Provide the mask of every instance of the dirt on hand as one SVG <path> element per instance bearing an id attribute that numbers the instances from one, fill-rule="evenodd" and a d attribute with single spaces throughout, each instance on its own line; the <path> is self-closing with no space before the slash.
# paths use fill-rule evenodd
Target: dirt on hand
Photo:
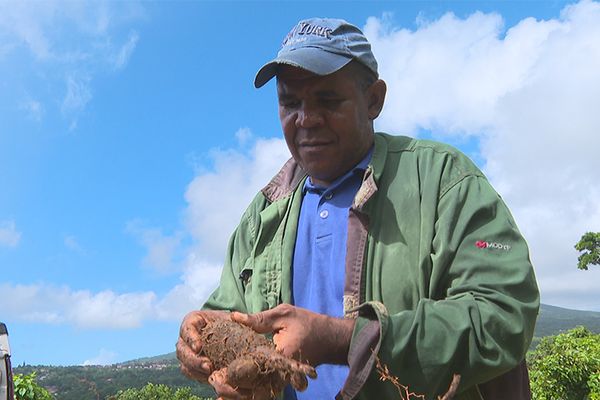
<path id="1" fill-rule="evenodd" d="M 248 327 L 233 321 L 225 319 L 219 319 L 208 322 L 201 332 L 202 347 L 199 354 L 210 359 L 215 370 L 226 370 L 227 383 L 234 388 L 241 389 L 252 393 L 252 398 L 258 400 L 271 399 L 281 392 L 287 384 L 291 384 L 296 390 L 303 391 L 308 385 L 307 376 L 314 379 L 317 375 L 315 369 L 311 366 L 287 357 L 277 352 L 272 341 Z"/>

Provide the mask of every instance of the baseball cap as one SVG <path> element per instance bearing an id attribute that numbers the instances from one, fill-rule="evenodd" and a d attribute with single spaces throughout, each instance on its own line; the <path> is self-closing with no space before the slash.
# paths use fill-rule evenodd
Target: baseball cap
<path id="1" fill-rule="evenodd" d="M 283 64 L 301 68 L 318 75 L 326 75 L 336 72 L 354 59 L 360 62 L 378 76 L 377 63 L 371 49 L 370 44 L 360 29 L 344 20 L 340 19 L 320 18 L 311 18 L 299 22 L 286 36 L 276 58 L 264 65 L 258 72 L 255 78 L 254 84 L 256 88 L 260 88 L 276 75 L 278 65 Z"/>

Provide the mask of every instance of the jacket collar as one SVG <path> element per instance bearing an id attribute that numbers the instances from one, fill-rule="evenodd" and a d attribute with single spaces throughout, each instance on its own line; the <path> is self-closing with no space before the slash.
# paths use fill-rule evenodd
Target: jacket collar
<path id="1" fill-rule="evenodd" d="M 377 187 L 376 183 L 381 176 L 387 155 L 387 140 L 380 134 L 375 132 L 374 139 L 374 148 L 371 160 L 365 172 L 363 183 L 360 188 L 354 201 L 353 208 L 361 209 L 371 196 L 377 191 Z M 289 196 L 297 189 L 299 183 L 308 175 L 293 158 L 290 158 L 275 176 L 261 191 L 267 200 L 271 203 Z"/>
<path id="2" fill-rule="evenodd" d="M 290 158 L 284 165 L 274 178 L 261 190 L 267 200 L 272 203 L 288 196 L 296 189 L 298 185 L 307 175 L 306 173 L 294 159 Z"/>

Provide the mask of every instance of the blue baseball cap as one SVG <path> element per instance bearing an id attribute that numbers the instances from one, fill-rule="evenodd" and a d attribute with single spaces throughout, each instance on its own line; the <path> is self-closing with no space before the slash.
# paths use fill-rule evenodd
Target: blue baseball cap
<path id="1" fill-rule="evenodd" d="M 360 29 L 344 20 L 324 18 L 311 18 L 299 22 L 288 34 L 283 41 L 282 46 L 275 59 L 264 65 L 257 73 L 254 82 L 255 88 L 260 88 L 276 75 L 278 65 L 289 65 L 307 70 L 318 75 L 328 75 L 337 71 L 353 60 L 357 60 L 378 76 L 377 63 L 371 49 L 370 44 Z"/>

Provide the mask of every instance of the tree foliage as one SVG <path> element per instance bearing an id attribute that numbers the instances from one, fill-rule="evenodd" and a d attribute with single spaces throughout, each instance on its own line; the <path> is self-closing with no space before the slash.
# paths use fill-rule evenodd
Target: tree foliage
<path id="1" fill-rule="evenodd" d="M 203 398 L 194 395 L 189 387 L 173 389 L 166 385 L 149 383 L 140 389 L 131 388 L 123 391 L 119 391 L 116 396 L 111 396 L 106 399 L 108 400 L 203 400 Z"/>
<path id="2" fill-rule="evenodd" d="M 36 383 L 36 373 L 34 372 L 28 375 L 20 374 L 14 374 L 14 391 L 16 400 L 51 400 L 55 398 L 45 389 L 40 386 Z"/>
<path id="3" fill-rule="evenodd" d="M 600 400 L 600 334 L 594 334 L 585 328 L 580 326 L 558 335 L 543 338 L 534 351 L 528 354 L 528 358 L 532 396 L 532 400 Z"/>
<path id="4" fill-rule="evenodd" d="M 580 240 L 575 246 L 576 250 L 583 253 L 579 255 L 578 260 L 578 268 L 584 270 L 588 270 L 589 265 L 593 264 L 596 265 L 600 265 L 600 232 L 587 232 L 582 236 Z"/>

